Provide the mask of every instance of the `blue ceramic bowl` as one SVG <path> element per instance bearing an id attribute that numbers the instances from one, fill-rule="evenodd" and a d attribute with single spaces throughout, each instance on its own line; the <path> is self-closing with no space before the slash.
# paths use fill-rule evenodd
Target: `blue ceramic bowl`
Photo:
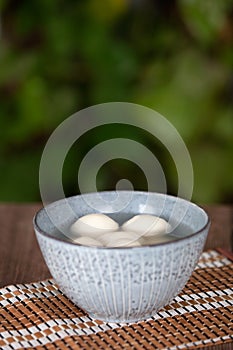
<path id="1" fill-rule="evenodd" d="M 126 191 L 112 192 L 99 192 L 72 197 L 52 203 L 38 212 L 34 219 L 34 227 L 41 250 L 50 272 L 60 288 L 68 298 L 94 318 L 110 322 L 135 322 L 152 316 L 160 309 L 169 303 L 182 289 L 192 273 L 203 249 L 207 236 L 210 224 L 209 219 L 204 210 L 192 203 L 179 198 L 156 193 Z M 66 240 L 63 234 L 56 230 L 57 226 L 61 232 L 78 217 L 95 212 L 104 212 L 121 223 L 133 216 L 140 213 L 154 214 L 171 221 L 179 221 L 191 228 L 193 233 L 174 241 L 148 246 L 120 248 L 91 247 L 74 244 Z"/>

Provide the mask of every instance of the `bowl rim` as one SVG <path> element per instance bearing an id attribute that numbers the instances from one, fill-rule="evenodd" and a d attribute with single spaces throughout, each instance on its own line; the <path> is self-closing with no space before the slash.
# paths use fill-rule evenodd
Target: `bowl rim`
<path id="1" fill-rule="evenodd" d="M 33 224 L 35 231 L 43 236 L 52 240 L 58 241 L 75 247 L 75 246 L 83 248 L 97 249 L 106 250 L 127 250 L 147 248 L 161 246 L 178 243 L 189 239 L 199 234 L 205 230 L 211 223 L 209 215 L 203 208 L 192 202 L 184 199 L 180 197 L 161 193 L 145 191 L 133 191 L 121 190 L 120 192 L 128 193 L 133 192 L 136 194 L 147 194 L 151 195 L 155 194 L 158 196 L 164 196 L 178 199 L 183 202 L 185 202 L 201 211 L 206 216 L 207 220 L 203 227 L 187 236 L 181 237 L 179 239 L 175 240 L 147 245 L 144 245 L 132 247 L 124 247 L 126 246 L 118 247 L 92 246 L 83 245 L 81 244 L 72 242 L 58 237 L 52 236 L 42 229 L 40 227 L 37 221 L 39 215 L 42 211 L 46 210 L 46 207 L 53 205 L 68 199 L 84 196 L 89 196 L 94 195 L 98 193 L 112 193 L 117 191 L 111 190 L 113 191 L 102 191 L 86 193 L 72 196 L 52 202 L 37 211 L 33 218 Z"/>

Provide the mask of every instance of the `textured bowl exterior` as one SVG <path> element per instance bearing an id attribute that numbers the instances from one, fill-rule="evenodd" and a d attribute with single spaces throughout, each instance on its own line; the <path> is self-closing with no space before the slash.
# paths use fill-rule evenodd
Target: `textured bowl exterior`
<path id="1" fill-rule="evenodd" d="M 62 291 L 77 305 L 95 318 L 110 322 L 133 322 L 147 318 L 153 315 L 160 309 L 171 301 L 183 288 L 190 276 L 196 264 L 203 249 L 208 232 L 209 224 L 206 228 L 198 233 L 187 238 L 159 245 L 121 249 L 117 248 L 112 249 L 80 246 L 52 238 L 42 233 L 35 227 L 36 235 L 43 255 L 52 275 Z M 189 215 L 187 220 L 192 220 L 192 215 Z"/>

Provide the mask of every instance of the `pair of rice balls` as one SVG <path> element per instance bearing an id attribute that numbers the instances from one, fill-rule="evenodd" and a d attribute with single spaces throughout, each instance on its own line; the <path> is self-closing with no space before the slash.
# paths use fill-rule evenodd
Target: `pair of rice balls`
<path id="1" fill-rule="evenodd" d="M 171 230 L 170 226 L 167 221 L 162 218 L 153 215 L 145 214 L 137 215 L 128 220 L 120 227 L 118 223 L 108 216 L 104 214 L 93 213 L 83 216 L 73 223 L 70 228 L 70 237 L 73 241 L 75 243 L 88 246 L 105 247 L 135 247 L 162 242 L 169 240 L 167 233 Z"/>

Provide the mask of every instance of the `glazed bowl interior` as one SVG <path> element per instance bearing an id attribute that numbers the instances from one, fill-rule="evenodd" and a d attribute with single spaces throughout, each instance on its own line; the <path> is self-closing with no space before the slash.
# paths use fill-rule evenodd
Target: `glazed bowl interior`
<path id="1" fill-rule="evenodd" d="M 186 225 L 189 229 L 186 236 L 183 231 L 180 239 L 195 234 L 204 229 L 209 224 L 209 219 L 205 211 L 196 205 L 183 199 L 158 193 L 123 191 L 117 192 L 113 191 L 105 192 L 91 193 L 72 197 L 52 203 L 38 212 L 34 220 L 35 225 L 38 231 L 43 234 L 52 238 L 60 240 L 64 240 L 71 243 L 67 234 L 67 230 L 72 223 L 80 217 L 93 213 L 105 213 L 121 225 L 126 221 L 135 215 L 142 214 L 149 214 L 158 216 L 163 218 L 171 223 L 172 227 L 180 223 Z"/>

